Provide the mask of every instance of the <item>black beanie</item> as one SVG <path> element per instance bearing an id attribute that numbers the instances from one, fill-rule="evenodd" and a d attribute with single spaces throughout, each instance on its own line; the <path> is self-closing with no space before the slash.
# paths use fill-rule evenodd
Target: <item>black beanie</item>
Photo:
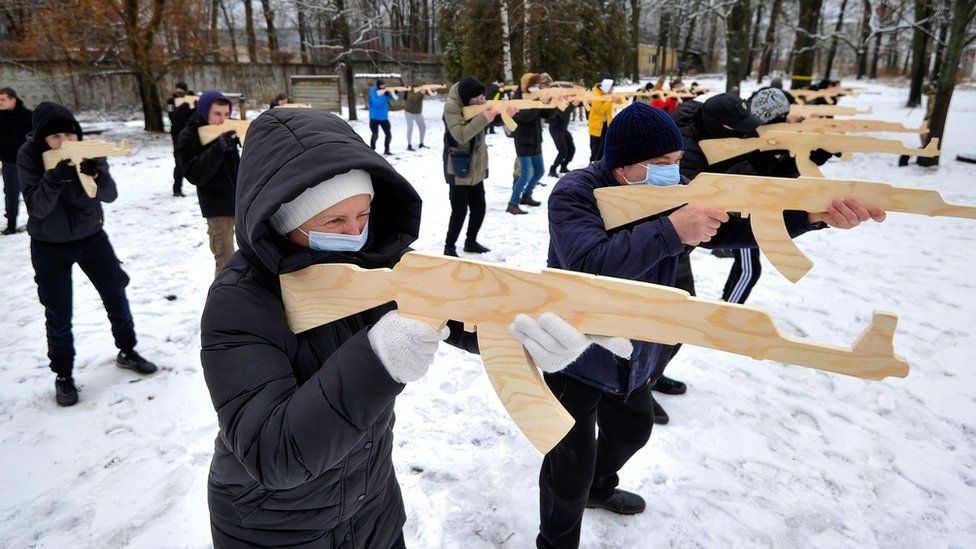
<path id="1" fill-rule="evenodd" d="M 189 91 L 189 88 L 187 83 L 182 81 L 178 82 L 177 82 L 175 86 L 177 89 L 181 89 L 185 91 Z"/>
<path id="2" fill-rule="evenodd" d="M 631 165 L 656 157 L 683 150 L 684 144 L 680 131 L 670 116 L 662 110 L 644 103 L 636 102 L 626 107 L 613 118 L 606 132 L 604 147 L 604 155 L 605 161 L 610 169 Z"/>
<path id="3" fill-rule="evenodd" d="M 485 93 L 485 88 L 481 81 L 472 76 L 463 76 L 458 83 L 458 92 L 463 104 L 467 105 L 470 101 L 472 99 Z"/>

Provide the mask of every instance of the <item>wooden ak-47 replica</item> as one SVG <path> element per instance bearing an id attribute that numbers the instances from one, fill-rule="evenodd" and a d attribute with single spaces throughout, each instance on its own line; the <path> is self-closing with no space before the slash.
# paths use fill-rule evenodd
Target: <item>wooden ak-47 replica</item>
<path id="1" fill-rule="evenodd" d="M 274 108 L 306 108 L 304 109 L 312 108 L 310 104 L 300 103 L 285 103 L 281 105 L 278 105 Z"/>
<path id="2" fill-rule="evenodd" d="M 509 333 L 508 327 L 519 312 L 535 317 L 546 311 L 558 314 L 582 333 L 626 338 L 671 345 L 679 342 L 869 379 L 908 375 L 908 361 L 894 353 L 892 339 L 898 317 L 890 313 L 875 312 L 872 322 L 850 348 L 822 344 L 782 334 L 768 313 L 755 307 L 704 300 L 672 287 L 549 268 L 540 272 L 463 259 L 413 252 L 406 253 L 393 269 L 365 270 L 350 264 L 320 264 L 280 276 L 281 292 L 290 329 L 296 334 L 394 300 L 401 315 L 423 321 L 438 329 L 449 319 L 464 323 L 466 330 L 476 332 L 485 369 L 503 405 L 528 440 L 542 453 L 548 452 L 572 427 L 573 420 L 550 391 L 520 342 Z"/>
<path id="3" fill-rule="evenodd" d="M 195 95 L 183 95 L 185 96 L 178 97 L 174 99 L 174 105 L 178 107 L 184 104 L 188 104 L 191 108 L 195 107 L 196 102 L 199 100 L 199 96 Z"/>
<path id="4" fill-rule="evenodd" d="M 551 109 L 556 108 L 555 102 L 544 103 L 541 101 L 522 99 L 515 99 L 511 100 L 488 100 L 481 104 L 464 106 L 462 113 L 465 120 L 470 120 L 485 110 L 492 105 L 502 118 L 504 124 L 508 130 L 514 132 L 518 126 L 514 119 L 507 113 L 507 109 L 513 107 L 519 110 L 542 109 Z"/>
<path id="5" fill-rule="evenodd" d="M 198 131 L 201 144 L 205 146 L 227 131 L 234 131 L 242 145 L 251 121 L 245 120 L 228 119 L 222 125 L 210 125 L 200 126 Z"/>
<path id="6" fill-rule="evenodd" d="M 53 169 L 62 160 L 68 159 L 75 167 L 85 193 L 91 198 L 95 198 L 97 191 L 97 185 L 93 177 L 81 172 L 80 164 L 84 160 L 112 156 L 130 156 L 131 152 L 127 138 L 123 139 L 118 146 L 104 141 L 62 141 L 60 148 L 46 151 L 42 155 L 45 170 Z"/>
<path id="7" fill-rule="evenodd" d="M 810 158 L 810 152 L 821 149 L 834 154 L 840 154 L 842 160 L 848 161 L 854 153 L 886 153 L 924 157 L 934 157 L 939 155 L 939 139 L 933 138 L 925 148 L 916 148 L 908 147 L 898 140 L 884 139 L 855 135 L 816 133 L 804 133 L 780 131 L 766 131 L 758 138 L 730 138 L 701 140 L 699 144 L 707 159 L 709 164 L 716 164 L 725 160 L 756 151 L 771 151 L 780 150 L 789 151 L 790 156 L 795 158 L 800 175 L 811 177 L 824 177 L 819 167 Z"/>
<path id="8" fill-rule="evenodd" d="M 876 120 L 854 119 L 810 118 L 797 123 L 778 123 L 761 125 L 757 128 L 757 132 L 762 138 L 767 132 L 778 131 L 808 133 L 869 133 L 873 132 L 892 133 L 905 133 L 924 134 L 930 131 L 924 122 L 919 128 L 908 127 L 896 122 L 892 122 Z"/>
<path id="9" fill-rule="evenodd" d="M 812 268 L 813 263 L 795 244 L 787 232 L 783 215 L 784 210 L 799 210 L 817 213 L 825 212 L 831 201 L 837 197 L 854 198 L 867 208 L 876 208 L 894 212 L 976 219 L 976 206 L 949 204 L 935 190 L 900 188 L 884 183 L 850 180 L 839 180 L 814 177 L 782 178 L 723 174 L 703 172 L 688 184 L 665 187 L 640 185 L 601 188 L 595 190 L 598 207 L 607 230 L 690 203 L 706 205 L 727 212 L 736 212 L 749 217 L 753 233 L 760 248 L 776 269 L 794 284 Z"/>
<path id="10" fill-rule="evenodd" d="M 841 88 L 833 87 L 819 90 L 799 89 L 792 89 L 788 92 L 795 97 L 798 104 L 803 105 L 817 99 L 822 99 L 826 101 L 830 104 L 835 104 L 840 97 L 846 96 L 854 94 L 853 90 L 846 88 Z"/>
<path id="11" fill-rule="evenodd" d="M 832 116 L 851 116 L 863 114 L 872 114 L 874 110 L 870 107 L 863 111 L 859 111 L 856 107 L 852 107 L 833 105 L 803 105 L 795 104 L 790 106 L 790 114 L 806 117 L 816 116 L 821 117 Z"/>
<path id="12" fill-rule="evenodd" d="M 429 84 L 428 85 L 416 86 L 416 87 L 400 86 L 388 87 L 378 90 L 378 94 L 381 95 L 387 93 L 409 92 L 429 95 L 433 95 L 436 93 L 442 93 L 448 90 L 448 86 L 441 84 Z"/>

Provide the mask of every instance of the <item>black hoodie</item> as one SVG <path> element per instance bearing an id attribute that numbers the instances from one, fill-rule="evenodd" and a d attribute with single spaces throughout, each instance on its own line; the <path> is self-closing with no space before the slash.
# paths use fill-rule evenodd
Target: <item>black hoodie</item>
<path id="1" fill-rule="evenodd" d="M 176 154 L 181 163 L 184 177 L 196 186 L 201 211 L 204 218 L 235 216 L 235 192 L 240 156 L 236 148 L 230 151 L 223 151 L 216 139 L 206 146 L 202 145 L 199 136 L 199 128 L 208 124 L 198 112 L 194 112 L 187 121 L 177 140 Z"/>
<path id="2" fill-rule="evenodd" d="M 19 151 L 17 161 L 20 182 L 29 216 L 27 228 L 31 237 L 42 241 L 56 243 L 73 242 L 95 234 L 101 230 L 103 222 L 102 202 L 111 203 L 117 198 L 116 184 L 110 175 L 107 161 L 103 158 L 97 159 L 97 192 L 95 198 L 88 198 L 75 171 L 71 179 L 60 180 L 53 170 L 45 170 L 42 156 L 49 148 L 44 138 L 52 133 L 51 127 L 68 124 L 81 141 L 82 131 L 75 117 L 63 106 L 50 102 L 41 102 L 33 113 L 33 131 Z"/>
<path id="3" fill-rule="evenodd" d="M 369 268 L 393 266 L 418 236 L 422 201 L 407 181 L 365 144 L 346 122 L 334 115 L 311 109 L 269 109 L 251 124 L 243 152 L 237 196 L 236 230 L 239 248 L 212 285 L 202 319 L 202 364 L 220 427 L 209 478 L 209 499 L 215 546 L 390 547 L 399 535 L 406 516 L 391 460 L 394 400 L 404 386 L 391 378 L 369 344 L 366 330 L 394 305 L 387 304 L 299 334 L 289 331 L 281 298 L 278 275 L 318 263 L 345 262 Z M 318 252 L 295 244 L 276 234 L 268 220 L 283 203 L 293 200 L 306 189 L 354 168 L 370 173 L 375 191 L 371 212 L 369 240 L 361 253 Z M 449 343 L 473 347 L 455 322 Z"/>
<path id="4" fill-rule="evenodd" d="M 18 151 L 25 141 L 32 128 L 32 117 L 33 111 L 24 107 L 23 103 L 18 97 L 14 110 L 0 110 L 0 163 L 16 163 Z"/>

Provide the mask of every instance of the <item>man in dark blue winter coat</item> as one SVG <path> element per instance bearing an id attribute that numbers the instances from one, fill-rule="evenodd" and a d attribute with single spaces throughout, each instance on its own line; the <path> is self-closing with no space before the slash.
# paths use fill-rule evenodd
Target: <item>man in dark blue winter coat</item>
<path id="1" fill-rule="evenodd" d="M 7 220 L 7 225 L 1 234 L 8 235 L 16 233 L 16 221 L 18 214 L 21 190 L 16 163 L 18 151 L 25 141 L 32 128 L 32 111 L 26 108 L 14 90 L 10 88 L 0 88 L 0 163 L 2 163 L 2 176 L 4 183 L 5 205 L 5 213 Z"/>
<path id="2" fill-rule="evenodd" d="M 75 167 L 69 160 L 63 160 L 50 170 L 45 170 L 42 154 L 47 150 L 60 148 L 63 142 L 82 140 L 82 131 L 74 116 L 63 106 L 49 102 L 41 102 L 33 114 L 33 133 L 19 151 L 17 164 L 28 214 L 28 232 L 31 238 L 30 249 L 40 301 L 45 308 L 49 366 L 56 374 L 56 400 L 59 405 L 70 406 L 78 401 L 78 393 L 72 377 L 74 350 L 71 328 L 72 308 L 72 266 L 77 263 L 99 293 L 108 314 L 116 346 L 119 350 L 117 365 L 144 374 L 153 373 L 158 368 L 135 352 L 136 334 L 125 291 L 129 278 L 123 270 L 103 228 L 102 202 L 111 203 L 117 198 L 117 189 L 105 158 L 83 159 L 80 164 L 81 172 L 94 178 L 97 185 L 97 194 L 93 199 L 84 192 Z"/>
<path id="3" fill-rule="evenodd" d="M 684 145 L 679 129 L 665 112 L 642 103 L 633 103 L 618 114 L 607 129 L 603 159 L 561 178 L 549 198 L 550 247 L 548 263 L 551 267 L 673 286 L 678 275 L 678 258 L 689 245 L 740 247 L 756 245 L 747 219 L 730 218 L 726 212 L 693 203 L 607 232 L 596 204 L 594 189 L 622 185 L 671 185 L 685 182 L 678 171 Z M 630 359 L 621 359 L 599 347 L 592 347 L 560 373 L 546 374 L 546 382 L 576 422 L 565 438 L 544 457 L 540 475 L 540 532 L 537 547 L 578 547 L 582 517 L 585 508 L 601 508 L 620 514 L 637 514 L 646 508 L 642 496 L 618 489 L 618 470 L 649 440 L 653 424 L 653 400 L 649 391 L 667 346 L 636 341 Z M 821 221 L 846 229 L 872 217 L 881 222 L 884 211 L 867 211 L 855 201 L 834 201 L 826 215 L 789 210 L 783 216 L 792 237 L 813 229 Z"/>

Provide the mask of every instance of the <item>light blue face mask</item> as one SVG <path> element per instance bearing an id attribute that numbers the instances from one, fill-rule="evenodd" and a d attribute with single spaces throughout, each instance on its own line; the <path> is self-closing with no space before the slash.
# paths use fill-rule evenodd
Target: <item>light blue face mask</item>
<path id="1" fill-rule="evenodd" d="M 367 241 L 368 235 L 368 222 L 359 235 L 353 235 L 329 233 L 314 231 L 306 232 L 299 228 L 298 230 L 307 236 L 309 240 L 309 247 L 314 250 L 325 252 L 357 252 L 361 250 Z"/>
<path id="2" fill-rule="evenodd" d="M 680 183 L 680 175 L 679 164 L 663 165 L 647 165 L 638 163 L 636 164 L 646 168 L 646 172 L 645 180 L 640 181 L 631 181 L 624 176 L 625 181 L 632 185 L 641 185 L 672 186 Z"/>

